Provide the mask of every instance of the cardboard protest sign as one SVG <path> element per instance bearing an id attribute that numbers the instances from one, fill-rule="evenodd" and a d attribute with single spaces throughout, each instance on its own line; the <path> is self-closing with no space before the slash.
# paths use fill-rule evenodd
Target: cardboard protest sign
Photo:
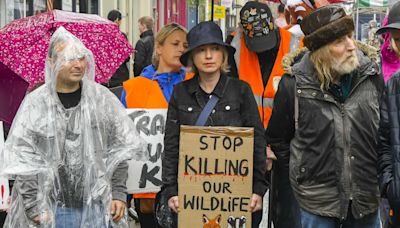
<path id="1" fill-rule="evenodd" d="M 179 208 L 178 221 L 179 227 L 209 227 L 205 225 L 216 225 L 211 227 L 247 227 L 251 227 L 251 216 L 250 205 L 252 193 L 254 132 L 252 128 L 226 127 L 203 127 L 181 126 L 180 141 L 178 179 Z"/>
<path id="2" fill-rule="evenodd" d="M 8 179 L 4 178 L 5 177 L 0 177 L 0 209 L 7 209 L 8 207 L 8 203 L 9 195 L 10 195 Z M 0 121 L 0 150 L 1 152 L 4 148 L 4 140 L 3 127 L 3 123 L 4 122 Z"/>
<path id="3" fill-rule="evenodd" d="M 148 162 L 129 160 L 129 167 L 127 185 L 127 189 L 129 194 L 135 193 L 158 192 L 162 184 L 161 177 L 161 155 L 163 152 L 164 147 L 163 143 L 165 130 L 165 125 L 167 113 L 167 109 L 127 109 L 128 114 L 133 121 L 140 135 L 148 144 L 149 161 Z"/>

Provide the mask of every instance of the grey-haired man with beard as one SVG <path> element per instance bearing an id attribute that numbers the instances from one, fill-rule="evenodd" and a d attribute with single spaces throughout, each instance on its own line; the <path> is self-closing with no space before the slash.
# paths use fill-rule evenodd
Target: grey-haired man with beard
<path id="1" fill-rule="evenodd" d="M 376 150 L 378 133 L 380 100 L 383 89 L 383 79 L 380 74 L 379 66 L 375 62 L 376 50 L 369 46 L 357 42 L 353 40 L 354 23 L 351 16 L 347 16 L 342 7 L 332 5 L 317 9 L 302 21 L 301 27 L 305 35 L 304 42 L 305 48 L 285 57 L 284 62 L 286 74 L 282 79 L 275 97 L 273 113 L 267 131 L 267 137 L 280 163 L 285 164 L 288 170 L 293 191 L 301 209 L 301 219 L 302 227 L 309 228 L 317 227 L 332 228 L 338 227 L 367 228 L 380 227 L 378 210 L 380 193 L 378 188 L 377 171 L 377 154 Z"/>

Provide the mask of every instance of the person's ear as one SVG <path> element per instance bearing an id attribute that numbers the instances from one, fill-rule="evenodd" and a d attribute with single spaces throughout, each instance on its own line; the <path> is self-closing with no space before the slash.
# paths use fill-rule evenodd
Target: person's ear
<path id="1" fill-rule="evenodd" d="M 155 44 L 155 51 L 157 55 L 163 54 L 162 53 L 162 49 L 161 51 L 162 46 L 157 42 Z"/>

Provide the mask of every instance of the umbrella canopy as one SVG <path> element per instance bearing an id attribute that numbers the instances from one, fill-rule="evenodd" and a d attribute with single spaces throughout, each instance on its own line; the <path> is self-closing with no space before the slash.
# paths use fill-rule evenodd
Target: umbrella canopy
<path id="1" fill-rule="evenodd" d="M 47 12 L 29 17 L 23 18 L 12 22 L 0 30 L 0 62 L 9 67 L 13 71 L 25 79 L 29 84 L 30 88 L 44 80 L 44 72 L 45 60 L 47 53 L 49 41 L 53 33 L 58 27 L 62 26 L 81 40 L 85 45 L 89 49 L 93 52 L 96 64 L 96 81 L 100 83 L 107 82 L 116 70 L 132 52 L 133 49 L 115 23 L 96 15 L 76 13 L 57 10 Z"/>
<path id="2" fill-rule="evenodd" d="M 0 62 L 0 79 L 1 77 L 0 84 L 0 121 L 3 121 L 5 126 L 10 129 L 11 124 L 18 109 L 26 93 L 29 84 L 15 73 L 7 67 Z"/>

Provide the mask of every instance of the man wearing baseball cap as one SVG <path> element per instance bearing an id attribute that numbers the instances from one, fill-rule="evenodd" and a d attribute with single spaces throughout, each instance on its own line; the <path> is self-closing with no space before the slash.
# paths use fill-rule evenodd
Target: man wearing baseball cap
<path id="1" fill-rule="evenodd" d="M 270 8 L 266 4 L 254 1 L 248 1 L 242 8 L 240 12 L 241 24 L 241 28 L 234 33 L 234 37 L 231 43 L 237 50 L 234 56 L 236 69 L 231 69 L 231 73 L 236 73 L 236 76 L 250 84 L 258 105 L 261 118 L 265 128 L 267 127 L 272 108 L 273 98 L 277 88 L 280 78 L 284 73 L 282 68 L 281 61 L 284 55 L 300 46 L 300 38 L 293 35 L 285 30 L 280 29 L 275 26 Z"/>
<path id="2" fill-rule="evenodd" d="M 266 4 L 254 1 L 248 1 L 242 8 L 240 12 L 240 28 L 235 32 L 231 44 L 236 50 L 234 58 L 230 63 L 231 67 L 231 75 L 249 83 L 256 101 L 261 120 L 266 130 L 272 111 L 275 95 L 281 78 L 284 73 L 282 66 L 282 60 L 284 56 L 302 45 L 301 38 L 292 34 L 286 30 L 280 29 L 274 24 L 274 20 L 270 8 Z M 294 198 L 288 179 L 288 173 L 280 172 L 281 168 L 277 163 L 272 174 L 274 180 L 276 180 L 271 188 L 274 193 L 272 207 L 272 217 L 275 227 L 288 227 L 295 228 L 300 226 L 299 210 Z M 276 158 L 268 146 L 267 153 L 267 167 L 270 171 L 272 164 L 272 160 Z"/>
<path id="3" fill-rule="evenodd" d="M 380 199 L 377 176 L 377 153 L 380 100 L 384 85 L 378 65 L 374 60 L 378 58 L 375 49 L 368 45 L 357 42 L 353 39 L 354 23 L 351 16 L 346 15 L 344 9 L 336 5 L 330 5 L 317 9 L 305 18 L 300 25 L 305 35 L 304 40 L 305 48 L 283 59 L 286 74 L 282 77 L 275 99 L 273 112 L 267 131 L 269 142 L 278 159 L 278 163 L 286 164 L 294 194 L 300 207 L 302 228 L 322 227 L 327 228 L 380 228 L 378 207 Z"/>
<path id="4" fill-rule="evenodd" d="M 400 227 L 400 221 L 400 163 L 398 158 L 400 155 L 400 150 L 399 148 L 400 140 L 399 136 L 400 132 L 398 126 L 399 122 L 400 110 L 399 104 L 400 100 L 400 92 L 399 88 L 400 84 L 400 68 L 387 82 L 384 96 L 382 101 L 381 114 L 378 151 L 379 161 L 379 182 L 382 195 L 388 199 L 391 209 L 389 214 L 390 218 L 390 227 Z M 400 59 L 400 2 L 396 2 L 390 10 L 388 17 L 388 24 L 377 31 L 380 34 L 390 32 L 391 34 L 391 47 Z"/>

